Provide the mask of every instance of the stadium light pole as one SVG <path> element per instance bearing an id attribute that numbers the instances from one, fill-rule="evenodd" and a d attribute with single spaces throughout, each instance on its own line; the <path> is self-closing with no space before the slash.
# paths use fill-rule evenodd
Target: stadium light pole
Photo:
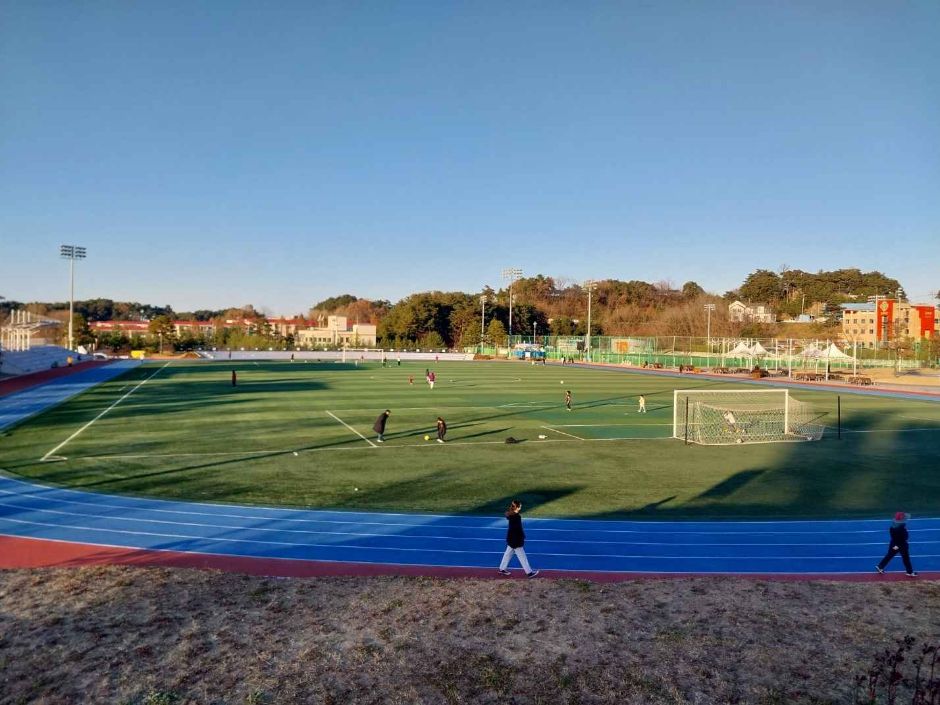
<path id="1" fill-rule="evenodd" d="M 704 309 L 707 311 L 707 337 L 708 343 L 710 346 L 710 320 L 711 312 L 716 309 L 716 305 L 711 303 L 704 305 Z"/>
<path id="2" fill-rule="evenodd" d="M 584 287 L 588 293 L 588 307 L 587 312 L 588 316 L 585 347 L 588 361 L 592 361 L 591 354 L 591 324 L 592 302 L 592 293 L 596 285 L 596 280 L 589 279 L 584 282 Z"/>
<path id="3" fill-rule="evenodd" d="M 71 245 L 60 245 L 60 257 L 70 260 L 70 298 L 69 311 L 68 334 L 68 350 L 74 350 L 74 333 L 73 329 L 74 305 L 74 264 L 76 259 L 86 259 L 86 248 L 81 246 Z"/>
<path id="4" fill-rule="evenodd" d="M 481 340 L 480 351 L 481 355 L 484 354 L 485 330 L 485 305 L 487 301 L 487 295 L 483 294 L 480 298 L 481 306 Z"/>
<path id="5" fill-rule="evenodd" d="M 708 364 L 710 357 L 711 346 L 710 331 L 710 320 L 711 312 L 716 309 L 716 305 L 712 303 L 704 304 L 704 308 L 707 313 L 707 339 L 706 343 L 707 347 L 706 354 L 706 360 Z"/>
<path id="6" fill-rule="evenodd" d="M 512 288 L 514 281 L 515 281 L 522 277 L 522 270 L 519 268 L 504 268 L 501 273 L 504 280 L 508 280 L 509 298 L 509 326 L 508 335 L 511 339 L 512 331 Z"/>

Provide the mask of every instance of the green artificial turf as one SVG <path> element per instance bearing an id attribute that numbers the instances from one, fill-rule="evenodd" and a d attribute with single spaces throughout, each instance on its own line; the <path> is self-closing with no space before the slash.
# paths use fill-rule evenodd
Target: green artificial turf
<path id="1" fill-rule="evenodd" d="M 513 362 L 436 362 L 437 386 L 432 392 L 424 381 L 425 362 L 384 368 L 376 362 L 359 366 L 323 363 L 187 361 L 144 365 L 0 435 L 0 469 L 14 476 L 94 491 L 182 499 L 274 505 L 442 513 L 494 513 L 502 510 L 510 498 L 521 497 L 530 515 L 652 518 L 811 517 L 880 516 L 900 510 L 937 515 L 940 503 L 940 403 L 842 394 L 843 439 L 830 428 L 820 442 L 705 447 L 689 446 L 671 438 L 673 388 L 729 389 L 735 385 L 691 376 L 684 378 Z M 836 393 L 796 389 L 790 394 L 825 414 L 826 423 L 835 427 Z M 373 421 L 384 408 L 392 409 L 385 445 L 374 444 Z M 128 392 L 132 393 L 56 451 L 51 462 L 39 460 Z M 436 416 L 449 422 L 448 444 L 434 443 Z M 648 415 L 636 414 L 638 394 L 646 394 Z M 575 408 L 564 410 L 564 390 L 571 389 Z M 238 372 L 238 387 L 230 386 L 231 369 Z M 503 442 L 509 435 L 523 441 L 512 446 Z"/>

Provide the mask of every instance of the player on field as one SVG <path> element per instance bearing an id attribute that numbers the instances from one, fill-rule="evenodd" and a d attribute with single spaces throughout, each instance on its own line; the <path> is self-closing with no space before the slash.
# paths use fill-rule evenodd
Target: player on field
<path id="1" fill-rule="evenodd" d="M 647 413 L 646 407 L 646 403 L 644 395 L 640 395 L 638 401 L 638 413 Z"/>
<path id="2" fill-rule="evenodd" d="M 572 397 L 570 390 L 566 390 L 565 395 L 565 404 L 567 411 L 572 411 L 571 405 Z"/>
<path id="3" fill-rule="evenodd" d="M 439 416 L 436 423 L 437 429 L 437 443 L 444 443 L 447 430 L 447 425 L 444 419 Z"/>
<path id="4" fill-rule="evenodd" d="M 379 416 L 373 426 L 373 430 L 377 433 L 377 442 L 384 442 L 384 436 L 388 417 L 390 414 L 390 410 L 386 409 Z"/>
<path id="5" fill-rule="evenodd" d="M 730 430 L 735 433 L 739 433 L 739 429 L 737 426 L 736 419 L 732 411 L 730 410 L 725 411 L 722 415 Z"/>

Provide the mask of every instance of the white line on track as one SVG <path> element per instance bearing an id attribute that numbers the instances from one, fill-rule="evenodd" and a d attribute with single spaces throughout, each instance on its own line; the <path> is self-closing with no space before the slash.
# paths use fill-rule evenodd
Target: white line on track
<path id="1" fill-rule="evenodd" d="M 378 526 L 389 526 L 395 529 L 427 528 L 437 530 L 455 529 L 465 532 L 469 527 L 458 526 L 383 524 L 376 522 L 339 522 L 330 520 L 278 519 L 273 521 L 307 524 L 318 524 L 346 525 L 358 530 L 283 528 L 271 528 L 247 525 L 133 517 L 116 517 L 112 514 L 83 513 L 45 508 L 23 507 L 17 504 L 0 501 L 0 506 L 41 514 L 45 513 L 86 519 L 161 524 L 182 527 L 195 527 L 263 533 L 311 535 L 330 535 L 404 539 L 419 541 L 427 539 L 456 540 L 469 540 L 483 542 L 504 542 L 502 535 L 491 538 L 486 534 L 497 527 L 470 527 L 479 532 L 479 536 L 456 536 L 452 534 L 433 534 L 409 535 L 396 531 L 368 531 L 361 527 Z M 545 543 L 572 544 L 597 544 L 651 546 L 712 546 L 698 542 L 673 542 L 625 539 L 617 540 L 601 540 L 596 538 L 592 530 L 590 537 L 574 539 L 539 539 Z M 771 543 L 754 541 L 746 543 L 726 543 L 714 544 L 724 547 L 785 546 L 858 546 L 871 545 L 882 546 L 884 541 L 872 541 L 834 542 L 821 544 L 817 541 L 801 542 Z M 234 516 L 203 514 L 196 518 L 214 519 L 218 516 L 222 518 L 239 518 Z M 940 545 L 940 541 L 919 540 L 917 546 Z M 650 535 L 639 531 L 608 532 L 609 533 L 637 534 L 645 538 Z M 575 529 L 539 529 L 535 531 L 563 531 L 578 533 Z M 721 535 L 731 535 L 733 532 L 712 532 Z M 55 500 L 63 503 L 78 503 Z M 872 532 L 852 532 L 857 533 L 876 533 Z"/>
<path id="2" fill-rule="evenodd" d="M 166 364 L 158 369 L 152 374 L 139 383 L 91 420 L 71 435 L 64 441 L 48 452 L 39 460 L 42 462 L 46 462 L 59 450 L 75 438 L 92 425 L 99 419 L 125 399 L 141 386 L 151 379 L 168 366 L 171 362 L 167 362 Z M 55 456 L 56 459 L 66 459 L 61 456 Z"/>
<path id="3" fill-rule="evenodd" d="M 541 426 L 541 428 L 546 429 L 565 436 L 581 441 L 585 440 L 585 439 L 563 431 L 561 431 L 549 426 Z"/>
<path id="4" fill-rule="evenodd" d="M 330 411 L 327 410 L 326 413 L 348 429 L 357 435 L 363 440 L 367 442 L 368 444 L 374 448 L 377 448 L 378 446 L 362 434 L 357 430 L 345 422 L 337 416 Z"/>
<path id="5" fill-rule="evenodd" d="M 60 524 L 56 524 L 56 528 L 93 531 L 99 533 L 144 536 L 166 539 L 184 539 L 198 542 L 227 544 L 232 543 L 303 548 L 350 549 L 361 551 L 394 551 L 404 553 L 480 554 L 490 552 L 484 549 L 457 549 L 422 547 L 400 547 L 364 546 L 360 544 L 324 543 L 309 543 L 214 536 L 210 537 L 195 536 L 186 534 L 139 531 Z M 553 551 L 538 552 L 540 556 L 618 559 L 655 559 L 659 558 L 727 559 L 729 556 L 712 556 L 706 555 L 682 556 L 627 554 L 589 554 Z M 794 561 L 793 556 L 787 555 L 775 556 L 736 556 L 737 559 L 747 560 Z M 804 560 L 821 560 L 858 559 L 858 556 L 810 556 L 800 558 Z M 24 525 L 49 526 L 45 523 L 4 517 L 3 521 Z M 933 554 L 919 554 L 920 558 L 936 558 Z M 709 549 L 715 547 L 706 545 Z"/>

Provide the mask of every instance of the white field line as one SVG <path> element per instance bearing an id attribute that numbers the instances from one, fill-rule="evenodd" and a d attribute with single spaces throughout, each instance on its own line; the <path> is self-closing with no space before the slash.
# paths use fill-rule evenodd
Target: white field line
<path id="1" fill-rule="evenodd" d="M 140 387 L 168 366 L 171 362 L 167 362 L 166 364 L 155 371 L 154 373 L 143 380 L 126 393 L 104 410 L 61 443 L 44 455 L 40 460 L 42 463 L 48 461 L 53 454 L 71 441 L 92 425 L 99 419 L 125 399 Z"/>
<path id="2" fill-rule="evenodd" d="M 344 452 L 368 450 L 368 448 L 358 447 L 290 448 L 273 449 L 261 451 L 227 451 L 196 453 L 160 453 L 114 454 L 73 457 L 72 461 L 95 461 L 99 460 L 202 457 L 256 456 L 285 455 L 294 452 L 301 454 L 320 452 Z M 505 445 L 505 441 L 463 441 L 455 440 L 440 444 L 423 442 L 415 443 L 386 444 L 380 449 L 387 451 L 395 449 L 434 448 L 436 452 L 447 452 L 440 450 L 448 447 L 486 445 Z M 649 437 L 582 438 L 561 432 L 556 429 L 549 429 L 583 442 L 594 443 L 621 441 L 651 441 L 674 440 L 671 436 Z M 540 439 L 536 443 L 571 443 L 567 439 Z"/>
<path id="3" fill-rule="evenodd" d="M 565 436 L 581 441 L 585 440 L 585 439 L 563 431 L 558 430 L 550 426 L 541 426 L 541 428 L 546 429 Z"/>
<path id="4" fill-rule="evenodd" d="M 609 424 L 556 424 L 555 428 L 584 427 L 612 427 L 627 426 L 631 427 L 646 426 L 672 426 L 672 423 L 613 423 Z"/>
<path id="5" fill-rule="evenodd" d="M 842 433 L 897 433 L 920 432 L 940 432 L 940 428 L 935 427 L 933 428 L 912 428 L 890 429 L 878 429 L 856 430 L 842 428 Z M 826 426 L 826 429 L 833 431 L 837 431 L 837 426 Z"/>
<path id="6" fill-rule="evenodd" d="M 326 413 L 355 434 L 365 441 L 371 446 L 375 448 L 378 446 L 357 430 L 345 422 L 337 416 L 330 411 L 327 410 Z"/>

